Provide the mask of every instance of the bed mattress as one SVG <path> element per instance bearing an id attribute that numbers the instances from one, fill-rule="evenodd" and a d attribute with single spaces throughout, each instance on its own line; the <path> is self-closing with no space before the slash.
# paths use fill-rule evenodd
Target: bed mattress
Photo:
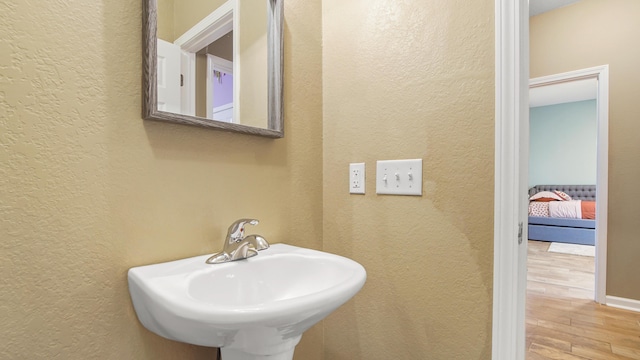
<path id="1" fill-rule="evenodd" d="M 558 218 L 544 217 L 539 217 L 529 216 L 529 224 L 538 225 L 545 225 L 565 227 L 585 228 L 590 229 L 595 229 L 596 224 L 595 220 L 581 219 Z"/>

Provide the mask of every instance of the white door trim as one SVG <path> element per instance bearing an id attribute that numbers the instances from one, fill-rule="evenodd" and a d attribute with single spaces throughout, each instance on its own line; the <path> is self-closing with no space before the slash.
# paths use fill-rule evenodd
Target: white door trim
<path id="1" fill-rule="evenodd" d="M 492 360 L 524 360 L 525 348 L 524 324 L 525 320 L 526 269 L 526 240 L 518 245 L 519 224 L 526 224 L 527 207 L 528 137 L 528 91 L 529 67 L 528 0 L 495 0 L 495 183 L 494 206 L 494 253 L 492 355 Z M 527 239 L 527 228 L 523 225 L 521 233 L 522 239 Z"/>
<path id="2" fill-rule="evenodd" d="M 530 87 L 536 87 L 590 78 L 598 79 L 597 96 L 597 175 L 596 181 L 597 185 L 596 192 L 596 234 L 595 295 L 595 301 L 602 304 L 606 304 L 606 278 L 607 244 L 608 168 L 608 135 L 609 121 L 608 117 L 609 107 L 608 93 L 609 77 L 609 65 L 603 65 L 590 68 L 530 79 Z"/>
<path id="3" fill-rule="evenodd" d="M 161 111 L 179 113 L 181 109 L 181 93 L 180 80 L 181 52 L 179 47 L 174 44 L 168 42 L 161 39 L 157 39 L 157 108 Z"/>
<path id="4" fill-rule="evenodd" d="M 231 31 L 237 28 L 236 14 L 237 12 L 237 0 L 229 0 L 223 4 L 179 37 L 173 42 L 188 52 L 195 53 L 226 34 Z"/>
<path id="5" fill-rule="evenodd" d="M 182 77 L 181 96 L 181 114 L 195 116 L 195 100 L 196 96 L 195 71 L 195 53 L 192 53 L 182 50 L 181 59 L 181 73 Z"/>
<path id="6" fill-rule="evenodd" d="M 182 50 L 190 54 L 186 68 L 191 69 L 187 83 L 193 84 L 193 93 L 185 93 L 185 96 L 191 96 L 188 101 L 193 104 L 193 112 L 195 113 L 196 58 L 195 53 L 233 30 L 233 59 L 231 67 L 234 74 L 233 97 L 234 109 L 234 113 L 233 117 L 235 122 L 239 121 L 240 68 L 239 55 L 240 48 L 239 5 L 239 0 L 227 0 L 227 1 L 195 25 L 173 42 L 180 46 Z M 211 119 L 212 114 L 209 102 L 207 102 L 207 108 L 206 117 Z"/>

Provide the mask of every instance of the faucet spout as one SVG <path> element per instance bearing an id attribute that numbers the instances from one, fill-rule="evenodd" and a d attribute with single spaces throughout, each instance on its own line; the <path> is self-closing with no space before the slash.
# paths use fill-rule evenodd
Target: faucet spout
<path id="1" fill-rule="evenodd" d="M 259 250 L 263 250 L 269 247 L 269 243 L 262 236 L 254 234 L 245 236 L 245 224 L 256 225 L 260 222 L 254 219 L 241 219 L 234 222 L 228 229 L 227 234 L 222 251 L 213 255 L 205 261 L 206 263 L 213 264 L 221 263 L 243 259 L 257 255 Z"/>
<path id="2" fill-rule="evenodd" d="M 245 241 L 246 241 L 252 245 L 256 250 L 263 250 L 269 248 L 269 243 L 262 236 L 254 234 L 245 237 Z"/>
<path id="3" fill-rule="evenodd" d="M 242 242 L 242 243 L 235 251 L 231 253 L 230 261 L 245 259 L 253 256 L 258 255 L 257 251 L 252 245 L 250 242 Z"/>

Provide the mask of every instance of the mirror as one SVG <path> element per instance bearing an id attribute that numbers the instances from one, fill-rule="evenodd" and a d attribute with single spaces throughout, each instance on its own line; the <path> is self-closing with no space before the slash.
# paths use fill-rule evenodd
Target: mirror
<path id="1" fill-rule="evenodd" d="M 283 0 L 143 0 L 143 119 L 165 121 L 274 138 L 283 138 L 283 112 L 282 108 L 283 84 Z"/>

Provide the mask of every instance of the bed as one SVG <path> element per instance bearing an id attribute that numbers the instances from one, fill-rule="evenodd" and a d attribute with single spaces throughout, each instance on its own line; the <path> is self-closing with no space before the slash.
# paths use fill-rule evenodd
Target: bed
<path id="1" fill-rule="evenodd" d="M 596 228 L 595 214 L 592 219 L 573 218 L 538 216 L 532 216 L 531 203 L 528 230 L 528 239 L 533 240 L 590 245 L 595 245 L 595 226 Z M 544 191 L 557 192 L 562 192 L 571 197 L 571 200 L 584 200 L 585 204 L 592 202 L 593 207 L 595 210 L 596 190 L 596 185 L 537 185 L 529 189 L 529 196 L 531 197 Z"/>

